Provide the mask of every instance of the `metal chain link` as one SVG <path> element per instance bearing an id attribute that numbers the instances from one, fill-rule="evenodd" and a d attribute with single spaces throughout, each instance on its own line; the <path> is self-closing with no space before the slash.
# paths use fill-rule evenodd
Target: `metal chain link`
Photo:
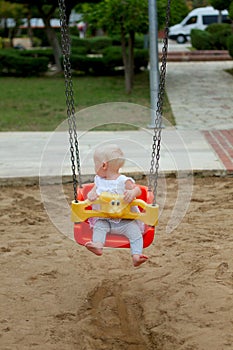
<path id="1" fill-rule="evenodd" d="M 71 156 L 71 166 L 73 182 L 74 195 L 74 199 L 77 203 L 77 188 L 79 182 L 80 187 L 82 186 L 81 175 L 80 156 L 76 125 L 75 114 L 74 97 L 72 77 L 71 69 L 70 56 L 70 51 L 71 45 L 70 41 L 69 28 L 67 23 L 66 8 L 64 0 L 58 0 L 60 16 L 61 36 L 61 40 L 63 57 L 63 61 L 65 82 L 65 92 L 66 98 L 67 112 L 69 131 L 70 152 Z M 78 181 L 77 180 L 76 171 L 76 167 L 78 174 Z"/>
<path id="2" fill-rule="evenodd" d="M 158 175 L 160 155 L 161 143 L 162 114 L 163 110 L 164 97 L 165 91 L 166 69 L 167 62 L 168 40 L 169 25 L 170 15 L 170 8 L 171 0 L 168 0 L 167 5 L 165 26 L 163 43 L 162 56 L 160 70 L 160 74 L 159 87 L 157 107 L 156 114 L 154 131 L 153 138 L 152 152 L 151 161 L 151 165 L 149 177 L 149 187 L 150 192 L 153 187 L 153 196 L 154 194 L 153 205 L 157 204 L 156 203 L 157 190 L 158 182 Z"/>

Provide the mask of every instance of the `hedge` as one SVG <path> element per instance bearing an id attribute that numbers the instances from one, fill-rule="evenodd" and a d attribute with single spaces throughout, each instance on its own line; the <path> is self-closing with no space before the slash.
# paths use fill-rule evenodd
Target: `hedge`
<path id="1" fill-rule="evenodd" d="M 54 54 L 53 53 L 52 49 L 34 49 L 32 50 L 22 50 L 20 53 L 21 56 L 28 57 L 36 58 L 45 57 L 48 59 L 50 64 L 55 64 Z"/>
<path id="2" fill-rule="evenodd" d="M 0 51 L 0 75 L 21 76 L 37 76 L 47 71 L 48 69 L 49 59 L 46 57 L 39 57 L 35 58 L 31 57 L 25 57 L 18 51 L 10 49 L 8 50 L 4 49 Z"/>
<path id="3" fill-rule="evenodd" d="M 229 36 L 227 40 L 227 45 L 230 56 L 233 58 L 233 34 Z"/>
<path id="4" fill-rule="evenodd" d="M 112 46 L 103 50 L 103 54 L 99 56 L 89 55 L 80 55 L 72 53 L 71 58 L 71 65 L 74 70 L 80 73 L 95 75 L 114 75 L 123 72 L 123 69 L 116 70 L 118 68 L 123 67 L 122 55 L 121 51 L 121 47 L 116 47 Z M 135 72 L 139 72 L 142 67 L 147 67 L 148 63 L 148 50 L 135 49 L 134 53 L 135 53 L 134 61 L 135 65 Z"/>
<path id="5" fill-rule="evenodd" d="M 89 40 L 90 48 L 92 53 L 99 53 L 103 51 L 105 49 L 112 46 L 112 39 L 110 37 L 104 36 L 96 36 L 98 37 L 94 37 L 87 40 Z"/>
<path id="6" fill-rule="evenodd" d="M 220 50 L 226 50 L 227 48 L 227 39 L 232 33 L 231 25 L 230 24 L 222 23 L 213 23 L 206 28 L 206 31 L 212 35 L 212 39 L 211 39 L 213 47 L 213 49 Z"/>
<path id="7" fill-rule="evenodd" d="M 79 50 L 79 52 L 88 53 L 100 53 L 106 48 L 112 46 L 112 39 L 109 37 L 102 36 L 90 38 L 79 38 L 78 36 L 72 35 L 71 38 L 71 44 L 72 50 L 75 49 L 76 51 Z"/>
<path id="8" fill-rule="evenodd" d="M 79 36 L 73 35 L 71 35 L 71 42 L 72 52 L 74 49 L 76 53 L 78 49 L 80 54 L 89 53 L 94 53 L 92 54 L 98 53 L 102 53 L 103 51 L 104 50 L 113 46 L 121 46 L 121 43 L 120 36 L 115 36 L 111 37 L 105 36 L 100 36 L 89 38 L 79 38 Z M 134 47 L 136 49 L 143 49 L 144 45 L 144 37 L 142 36 L 138 36 L 138 34 L 135 38 L 135 42 Z"/>
<path id="9" fill-rule="evenodd" d="M 114 40 L 107 37 L 99 37 L 88 39 L 82 39 L 77 36 L 71 36 L 72 45 L 71 46 L 71 55 L 70 60 L 72 69 L 82 74 L 101 75 L 109 75 L 122 74 L 123 70 L 122 51 L 121 46 L 113 46 L 112 44 Z M 0 75 L 12 75 L 19 76 L 40 75 L 48 70 L 48 64 L 55 64 L 52 49 L 17 50 L 15 49 L 2 49 L 0 52 Z M 146 68 L 148 64 L 148 50 L 134 48 L 134 54 L 135 72 L 139 72 L 142 67 Z M 137 42 L 139 47 L 141 46 L 141 38 L 138 38 Z"/>
<path id="10" fill-rule="evenodd" d="M 203 31 L 204 30 L 193 29 L 191 32 L 191 42 L 193 47 L 198 50 L 227 50 L 228 46 L 227 44 L 228 38 L 231 35 L 232 31 L 231 26 L 230 24 L 222 23 L 215 23 L 210 25 Z"/>
<path id="11" fill-rule="evenodd" d="M 135 71 L 136 73 L 139 72 L 142 67 L 145 68 L 147 68 L 149 60 L 149 51 L 146 49 L 135 49 L 134 53 L 135 55 Z"/>
<path id="12" fill-rule="evenodd" d="M 110 72 L 115 70 L 116 67 L 121 67 L 123 66 L 122 53 L 121 47 L 117 46 L 112 46 L 108 48 L 106 48 L 103 52 L 103 60 L 105 64 Z"/>
<path id="13" fill-rule="evenodd" d="M 79 36 L 72 35 L 70 36 L 71 40 L 71 47 L 72 51 L 74 48 L 75 50 L 77 49 L 86 53 L 89 53 L 91 47 L 89 39 L 83 38 L 79 38 Z"/>
<path id="14" fill-rule="evenodd" d="M 102 75 L 106 72 L 106 68 L 103 61 L 102 57 L 91 57 L 84 55 L 80 55 L 72 54 L 70 58 L 71 66 L 76 72 L 87 74 Z"/>
<path id="15" fill-rule="evenodd" d="M 211 34 L 206 31 L 201 30 L 197 29 L 193 29 L 191 32 L 191 43 L 194 48 L 198 50 L 211 50 L 213 45 L 212 44 L 212 38 Z"/>

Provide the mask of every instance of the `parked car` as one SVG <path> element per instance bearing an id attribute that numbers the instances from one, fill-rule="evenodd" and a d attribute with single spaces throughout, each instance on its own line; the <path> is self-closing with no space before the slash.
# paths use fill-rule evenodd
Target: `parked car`
<path id="1" fill-rule="evenodd" d="M 175 40 L 180 44 L 184 43 L 188 40 L 190 40 L 190 34 L 192 29 L 198 29 L 203 30 L 210 24 L 214 23 L 218 23 L 219 19 L 220 12 L 217 10 L 210 6 L 206 6 L 208 7 L 197 8 L 191 11 L 180 23 L 170 27 L 169 30 L 169 38 Z M 222 16 L 221 22 L 229 22 L 228 11 L 224 9 L 221 13 L 221 18 Z"/>

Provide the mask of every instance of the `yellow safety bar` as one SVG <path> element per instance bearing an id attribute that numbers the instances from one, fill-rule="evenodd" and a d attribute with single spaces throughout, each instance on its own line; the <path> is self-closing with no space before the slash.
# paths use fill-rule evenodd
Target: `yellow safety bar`
<path id="1" fill-rule="evenodd" d="M 113 218 L 130 219 L 134 220 L 136 219 L 140 220 L 144 223 L 151 226 L 156 226 L 158 223 L 159 209 L 158 205 L 147 204 L 147 203 L 140 199 L 136 199 L 129 203 L 125 202 L 123 195 L 112 194 L 107 192 L 103 192 L 94 203 L 88 200 L 76 202 L 72 200 L 72 208 L 71 220 L 74 222 L 82 222 L 86 220 L 91 217 L 102 217 Z M 131 207 L 135 207 L 136 206 L 142 209 L 142 211 L 137 212 Z M 98 205 L 98 209 L 86 209 L 93 205 Z"/>

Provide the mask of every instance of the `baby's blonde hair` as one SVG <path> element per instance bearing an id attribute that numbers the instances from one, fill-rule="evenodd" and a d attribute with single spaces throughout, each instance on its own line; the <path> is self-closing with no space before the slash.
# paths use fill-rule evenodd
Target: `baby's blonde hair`
<path id="1" fill-rule="evenodd" d="M 94 153 L 94 158 L 98 159 L 101 162 L 108 162 L 115 171 L 119 170 L 124 164 L 124 154 L 117 144 L 108 144 L 103 146 L 97 147 Z"/>

